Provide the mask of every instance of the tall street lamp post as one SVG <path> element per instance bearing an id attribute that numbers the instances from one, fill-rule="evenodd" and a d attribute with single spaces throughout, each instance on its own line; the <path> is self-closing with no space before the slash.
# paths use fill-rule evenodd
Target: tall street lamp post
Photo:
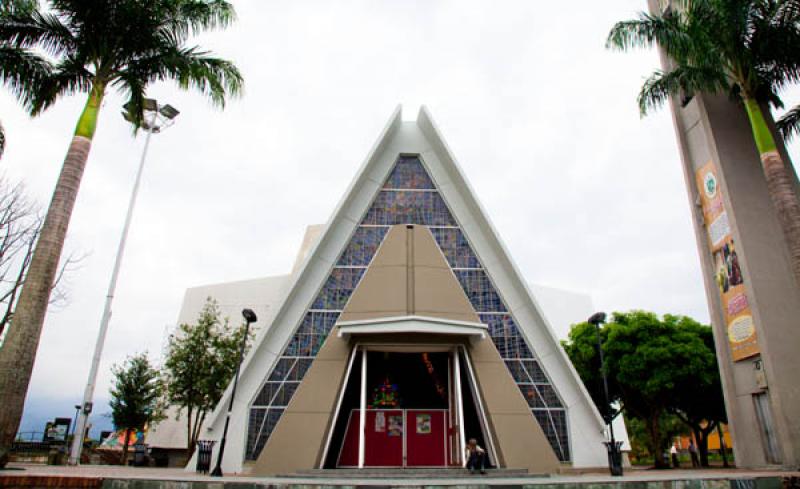
<path id="1" fill-rule="evenodd" d="M 148 149 L 152 134 L 160 132 L 172 125 L 179 111 L 170 105 L 159 105 L 155 99 L 144 99 L 144 119 L 141 124 L 140 129 L 144 130 L 147 134 L 128 208 L 122 233 L 108 290 L 89 375 L 85 389 L 82 406 L 76 427 L 77 436 L 73 436 L 73 440 L 69 460 L 70 466 L 79 464 L 83 443 L 83 435 L 85 431 L 88 419 L 93 407 L 93 397 L 99 365 L 106 335 L 112 312 L 111 307 L 113 300 L 126 242 Z M 128 110 L 130 106 L 126 105 L 122 115 L 128 122 L 133 122 Z"/>
<path id="2" fill-rule="evenodd" d="M 249 331 L 250 324 L 257 321 L 257 317 L 253 310 L 247 308 L 242 310 L 242 314 L 246 322 L 245 332 L 241 342 L 238 360 L 229 404 L 217 459 L 216 466 L 210 475 L 216 477 L 220 477 L 223 475 L 221 465 L 225 447 L 228 428 L 235 397 L 241 365 L 246 347 Z"/>
<path id="3" fill-rule="evenodd" d="M 596 331 L 597 347 L 600 363 L 600 368 L 603 381 L 604 405 L 602 415 L 608 427 L 610 437 L 610 441 L 603 443 L 607 446 L 609 468 L 611 476 L 622 476 L 623 473 L 620 448 L 622 443 L 615 440 L 612 419 L 610 415 L 611 409 L 610 403 L 607 377 L 603 353 L 601 345 L 600 325 L 606 321 L 606 314 L 602 312 L 597 312 L 590 317 L 587 322 L 595 326 Z"/>

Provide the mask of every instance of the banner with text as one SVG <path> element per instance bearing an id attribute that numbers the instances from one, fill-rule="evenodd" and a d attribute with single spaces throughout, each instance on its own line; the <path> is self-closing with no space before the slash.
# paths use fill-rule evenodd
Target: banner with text
<path id="1" fill-rule="evenodd" d="M 734 362 L 759 354 L 759 349 L 751 310 L 745 290 L 743 278 L 726 210 L 724 206 L 715 168 L 712 161 L 709 162 L 696 171 L 696 179 L 700 194 L 705 227 L 713 259 L 714 277 L 720 293 L 728 339 Z"/>

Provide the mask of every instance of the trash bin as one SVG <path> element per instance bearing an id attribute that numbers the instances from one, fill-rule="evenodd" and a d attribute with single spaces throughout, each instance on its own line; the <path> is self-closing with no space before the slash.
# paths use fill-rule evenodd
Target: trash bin
<path id="1" fill-rule="evenodd" d="M 607 448 L 609 468 L 611 476 L 623 476 L 622 457 L 621 449 L 622 441 L 616 441 L 614 442 L 604 442 Z"/>
<path id="2" fill-rule="evenodd" d="M 148 465 L 147 451 L 147 446 L 143 443 L 138 443 L 134 445 L 134 452 L 133 465 L 137 467 L 142 467 Z"/>
<path id="3" fill-rule="evenodd" d="M 210 468 L 212 452 L 215 441 L 209 440 L 199 440 L 197 443 L 197 452 L 196 471 L 199 473 L 209 473 Z"/>

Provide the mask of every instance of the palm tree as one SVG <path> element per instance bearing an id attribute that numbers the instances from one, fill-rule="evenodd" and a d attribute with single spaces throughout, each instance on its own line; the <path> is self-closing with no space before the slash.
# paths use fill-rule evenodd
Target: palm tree
<path id="1" fill-rule="evenodd" d="M 240 93 L 243 82 L 238 69 L 230 62 L 216 57 L 196 46 L 185 45 L 194 33 L 228 26 L 236 18 L 232 5 L 224 0 L 49 0 L 49 11 L 33 9 L 0 15 L 0 47 L 22 49 L 28 56 L 45 61 L 43 54 L 53 60 L 49 75 L 36 81 L 34 90 L 16 93 L 24 107 L 34 116 L 52 106 L 60 97 L 78 93 L 89 94 L 80 116 L 60 174 L 15 312 L 14 318 L 0 353 L 0 397 L 4 405 L 0 412 L 0 466 L 18 427 L 50 293 L 55 277 L 69 222 L 105 95 L 113 87 L 129 97 L 128 114 L 136 121 L 141 121 L 146 88 L 151 82 L 173 80 L 182 89 L 195 89 L 223 108 L 227 96 Z M 3 79 L 8 84 L 8 74 L 3 66 Z"/>
<path id="2" fill-rule="evenodd" d="M 800 202 L 794 188 L 794 176 L 777 149 L 777 145 L 763 112 L 767 106 L 782 107 L 778 93 L 785 85 L 800 81 L 800 0 L 673 0 L 673 5 L 664 15 L 640 13 L 638 18 L 617 23 L 608 34 L 607 47 L 621 50 L 658 44 L 670 58 L 670 68 L 665 71 L 656 71 L 645 82 L 638 96 L 640 110 L 643 116 L 651 109 L 658 108 L 672 96 L 689 96 L 696 92 L 727 93 L 742 103 L 749 119 L 771 199 L 776 210 L 789 249 L 795 281 L 800 286 Z"/>

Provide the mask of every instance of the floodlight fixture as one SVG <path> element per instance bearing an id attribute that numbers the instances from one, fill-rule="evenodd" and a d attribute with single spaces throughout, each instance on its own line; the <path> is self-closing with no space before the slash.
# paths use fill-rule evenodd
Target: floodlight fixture
<path id="1" fill-rule="evenodd" d="M 248 308 L 246 308 L 242 310 L 242 314 L 245 320 L 250 323 L 255 322 L 257 321 L 257 317 L 253 310 Z"/>
<path id="2" fill-rule="evenodd" d="M 598 312 L 594 314 L 586 321 L 590 324 L 597 325 L 607 322 L 606 321 L 606 313 L 602 312 Z"/>

